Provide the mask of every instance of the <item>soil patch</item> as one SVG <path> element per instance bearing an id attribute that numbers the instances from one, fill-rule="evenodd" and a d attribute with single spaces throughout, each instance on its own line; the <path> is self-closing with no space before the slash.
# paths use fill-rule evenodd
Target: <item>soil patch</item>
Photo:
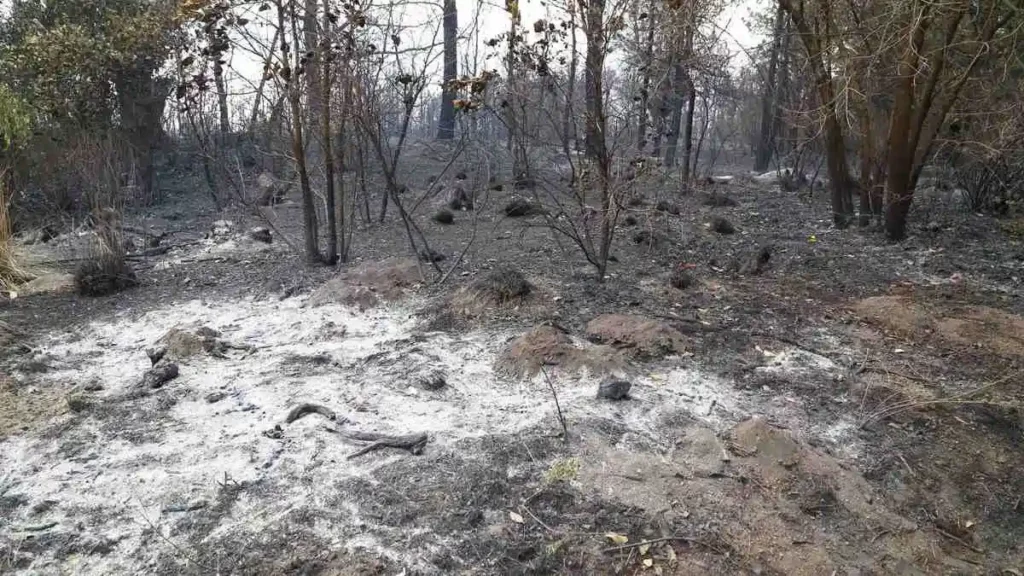
<path id="1" fill-rule="evenodd" d="M 538 326 L 519 336 L 509 343 L 500 354 L 495 363 L 495 370 L 499 373 L 514 378 L 530 378 L 536 375 L 545 367 L 557 367 L 560 371 L 573 372 L 585 369 L 594 374 L 599 374 L 623 370 L 626 364 L 618 352 L 606 347 L 581 347 L 576 345 L 570 335 L 554 326 L 543 325 Z"/>
<path id="2" fill-rule="evenodd" d="M 586 336 L 590 341 L 609 345 L 637 358 L 656 358 L 669 355 L 684 353 L 686 349 L 684 336 L 677 330 L 665 323 L 639 316 L 616 314 L 601 315 L 590 321 L 586 327 Z"/>
<path id="3" fill-rule="evenodd" d="M 25 386 L 0 372 L 0 441 L 11 435 L 29 432 L 50 420 L 54 417 L 67 411 L 67 403 L 64 399 L 68 391 L 65 387 L 49 386 L 44 388 Z"/>
<path id="4" fill-rule="evenodd" d="M 404 297 L 409 290 L 423 281 L 416 260 L 407 258 L 392 258 L 383 261 L 365 263 L 344 271 L 314 291 L 306 303 L 311 306 L 319 306 L 331 303 L 338 303 L 364 310 L 375 307 L 382 302 L 395 301 Z"/>
<path id="5" fill-rule="evenodd" d="M 985 306 L 962 306 L 957 308 L 926 306 L 906 296 L 887 295 L 862 299 L 853 305 L 854 312 L 867 322 L 900 337 L 915 340 L 935 337 L 948 347 L 964 347 L 973 346 L 994 355 L 1006 358 L 1024 358 L 1024 317 L 1004 311 Z"/>

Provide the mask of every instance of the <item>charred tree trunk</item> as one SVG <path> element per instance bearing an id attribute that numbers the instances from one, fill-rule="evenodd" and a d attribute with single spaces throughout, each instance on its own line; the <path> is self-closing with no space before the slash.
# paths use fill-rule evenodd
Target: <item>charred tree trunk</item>
<path id="1" fill-rule="evenodd" d="M 569 64 L 565 107 L 562 122 L 562 140 L 564 152 L 567 158 L 570 157 L 570 140 L 576 136 L 576 130 L 570 130 L 573 125 L 575 95 L 578 61 L 575 2 L 569 2 L 570 28 L 570 48 L 571 52 Z"/>
<path id="2" fill-rule="evenodd" d="M 666 142 L 663 162 L 665 167 L 674 167 L 676 163 L 679 135 L 683 120 L 683 111 L 686 101 L 684 89 L 686 72 L 683 64 L 677 60 L 672 67 L 671 92 L 671 116 L 665 130 Z"/>
<path id="3" fill-rule="evenodd" d="M 783 132 L 783 110 L 793 108 L 793 84 L 790 71 L 791 51 L 790 41 L 791 39 L 789 18 L 783 18 L 780 65 L 777 77 L 777 85 L 778 89 L 775 96 L 776 102 L 775 106 L 776 114 L 774 120 L 774 128 L 776 153 L 780 155 L 788 153 L 791 147 L 786 139 L 788 135 L 783 137 L 782 143 L 778 140 Z"/>
<path id="4" fill-rule="evenodd" d="M 831 199 L 834 224 L 839 228 L 846 228 L 852 219 L 853 205 L 852 199 L 853 183 L 847 163 L 845 138 L 836 108 L 835 95 L 831 74 L 826 66 L 822 39 L 811 29 L 803 11 L 803 5 L 796 7 L 791 0 L 780 0 L 780 4 L 790 16 L 800 35 L 804 44 L 823 115 L 827 164 L 831 185 Z M 826 3 L 818 8 L 826 12 L 828 8 Z M 829 17 L 827 13 L 822 18 L 827 22 Z"/>
<path id="5" fill-rule="evenodd" d="M 604 282 L 613 234 L 616 210 L 610 178 L 610 157 L 606 141 L 605 93 L 603 83 L 603 71 L 606 52 L 604 22 L 605 0 L 592 0 L 587 8 L 586 25 L 587 47 L 585 69 L 586 114 L 585 147 L 587 158 L 595 167 L 601 202 L 601 217 L 600 230 L 596 254 L 591 251 L 589 258 L 596 268 L 599 282 Z"/>
<path id="6" fill-rule="evenodd" d="M 653 53 L 655 34 L 654 12 L 656 5 L 655 0 L 651 0 L 647 18 L 648 28 L 646 41 L 643 74 L 638 115 L 637 138 L 636 150 L 642 154 L 646 147 L 647 142 L 648 110 L 650 103 L 651 76 L 653 69 Z"/>
<path id="7" fill-rule="evenodd" d="M 218 105 L 220 134 L 222 137 L 230 133 L 231 129 L 230 124 L 227 93 L 226 84 L 224 76 L 224 69 L 220 54 L 215 56 L 213 64 L 213 69 Z"/>
<path id="8" fill-rule="evenodd" d="M 135 180 L 132 184 L 137 185 L 142 202 L 148 203 L 155 200 L 155 173 L 154 156 L 164 136 L 161 121 L 170 89 L 169 81 L 156 77 L 156 71 L 152 69 L 123 70 L 115 76 L 116 90 L 122 130 L 131 150 L 132 159 L 135 165 Z"/>
<path id="9" fill-rule="evenodd" d="M 324 0 L 323 40 L 320 44 L 319 57 L 321 74 L 321 78 L 314 77 L 314 83 L 318 80 L 322 81 L 320 95 L 322 99 L 320 108 L 321 116 L 321 133 L 325 174 L 326 218 L 328 231 L 326 260 L 328 264 L 334 265 L 338 262 L 339 256 L 338 247 L 339 229 L 339 222 L 344 225 L 343 213 L 340 220 L 336 211 L 337 203 L 335 185 L 335 157 L 333 153 L 331 110 L 331 86 L 332 82 L 330 48 L 328 41 L 331 24 L 329 0 Z"/>
<path id="10" fill-rule="evenodd" d="M 587 26 L 587 50 L 585 67 L 586 117 L 585 149 L 588 158 L 596 161 L 606 156 L 605 143 L 604 92 L 603 83 L 604 49 L 603 40 L 603 24 L 604 0 L 595 0 L 590 4 Z"/>
<path id="11" fill-rule="evenodd" d="M 924 14 L 919 18 L 911 37 L 914 44 L 910 46 L 900 66 L 901 72 L 909 72 L 910 81 L 902 81 L 897 95 L 891 122 L 886 186 L 889 198 L 885 216 L 886 235 L 890 240 L 899 241 L 906 237 L 906 224 L 916 185 L 940 129 L 967 81 L 971 76 L 996 33 L 1009 20 L 992 14 L 987 15 L 978 33 L 979 48 L 964 71 L 944 87 L 941 104 L 936 107 L 935 99 L 946 63 L 947 51 L 953 46 L 958 27 L 966 12 L 962 9 L 947 15 L 941 47 L 932 60 L 929 74 L 923 83 L 919 101 L 914 102 L 915 88 L 913 75 L 917 69 L 917 54 L 921 53 L 928 21 Z M 929 4 L 923 10 L 928 11 Z"/>
<path id="12" fill-rule="evenodd" d="M 768 68 L 762 99 L 761 119 L 758 146 L 755 158 L 754 171 L 765 172 L 769 167 L 775 148 L 775 136 L 778 89 L 777 74 L 785 14 L 780 4 L 777 10 L 773 30 L 773 39 Z"/>
<path id="13" fill-rule="evenodd" d="M 695 163 L 691 166 L 693 142 L 693 129 L 694 115 L 696 100 L 696 90 L 691 76 L 688 79 L 688 93 L 687 110 L 684 125 L 684 154 L 682 170 L 682 177 L 683 185 L 688 187 L 693 172 L 696 168 Z"/>
<path id="14" fill-rule="evenodd" d="M 443 28 L 444 40 L 444 54 L 443 87 L 437 137 L 438 140 L 453 140 L 455 131 L 455 110 L 454 106 L 455 92 L 450 83 L 457 78 L 457 39 L 458 29 L 456 0 L 445 0 L 444 7 Z"/>
<path id="15" fill-rule="evenodd" d="M 323 99 L 321 77 L 321 65 L 318 47 L 320 35 L 318 28 L 317 13 L 317 0 L 305 0 L 302 23 L 303 45 L 306 56 L 297 59 L 295 70 L 296 74 L 303 67 L 303 75 L 310 79 L 307 83 L 306 92 L 306 106 L 307 112 L 306 125 L 312 128 L 320 125 L 322 118 Z M 307 143 L 306 154 L 315 157 L 318 150 L 322 152 L 324 143 L 319 141 L 319 135 Z M 298 42 L 296 38 L 296 56 L 298 56 Z M 292 0 L 293 4 L 299 0 Z"/>
<path id="16" fill-rule="evenodd" d="M 290 110 L 292 127 L 291 134 L 292 153 L 299 177 L 302 200 L 306 261 L 311 264 L 321 263 L 323 259 L 319 251 L 318 242 L 319 238 L 318 219 L 309 177 L 307 167 L 303 136 L 303 126 L 304 118 L 301 101 L 299 77 L 297 72 L 300 65 L 298 54 L 293 58 L 287 42 L 282 42 L 281 48 L 282 58 L 285 68 L 282 73 L 286 81 L 286 87 Z M 298 45 L 298 30 L 294 2 L 290 8 L 291 33 L 293 46 Z M 284 11 L 281 0 L 277 0 L 278 24 L 281 29 L 285 30 Z"/>

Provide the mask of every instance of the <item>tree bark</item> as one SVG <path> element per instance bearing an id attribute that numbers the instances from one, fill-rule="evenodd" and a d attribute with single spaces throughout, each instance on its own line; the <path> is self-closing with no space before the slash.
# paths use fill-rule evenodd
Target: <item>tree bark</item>
<path id="1" fill-rule="evenodd" d="M 587 18 L 587 48 L 585 70 L 586 114 L 585 150 L 588 157 L 593 160 L 600 160 L 606 157 L 605 140 L 605 130 L 603 72 L 605 53 L 603 24 L 604 0 L 591 0 Z"/>
<path id="2" fill-rule="evenodd" d="M 655 33 L 654 13 L 657 1 L 651 0 L 648 10 L 648 31 L 645 49 L 645 57 L 638 115 L 637 137 L 636 150 L 642 154 L 646 147 L 647 142 L 648 110 L 650 100 L 651 76 L 653 69 L 653 52 Z"/>
<path id="3" fill-rule="evenodd" d="M 321 77 L 313 79 L 322 81 L 320 109 L 321 115 L 323 158 L 325 173 L 326 219 L 328 231 L 326 260 L 328 264 L 335 265 L 339 260 L 338 246 L 338 228 L 339 222 L 344 225 L 343 217 L 339 220 L 336 212 L 335 169 L 335 158 L 333 152 L 333 144 L 331 114 L 331 59 L 329 55 L 330 46 L 328 41 L 331 24 L 329 15 L 330 9 L 329 0 L 324 0 L 323 40 L 320 44 L 319 54 Z"/>
<path id="4" fill-rule="evenodd" d="M 578 62 L 576 27 L 576 5 L 575 1 L 570 0 L 569 5 L 570 27 L 570 57 L 567 82 L 567 90 L 565 100 L 565 107 L 562 122 L 562 139 L 564 152 L 567 158 L 571 157 L 570 152 L 570 140 L 576 136 L 576 130 L 569 131 L 573 126 L 576 83 Z"/>
<path id="5" fill-rule="evenodd" d="M 676 55 L 672 68 L 671 91 L 671 117 L 668 123 L 665 143 L 664 166 L 668 168 L 674 167 L 676 163 L 679 135 L 683 120 L 683 111 L 686 101 L 684 89 L 686 71 L 683 64 L 677 60 L 681 56 Z"/>
<path id="6" fill-rule="evenodd" d="M 449 84 L 457 78 L 457 41 L 458 29 L 456 0 L 445 0 L 443 21 L 444 47 L 444 54 L 443 87 L 437 137 L 438 140 L 453 140 L 455 132 L 455 110 L 454 106 L 455 92 Z"/>
<path id="7" fill-rule="evenodd" d="M 221 137 L 229 134 L 231 130 L 230 124 L 226 83 L 224 77 L 223 65 L 220 60 L 221 54 L 215 56 L 213 64 L 214 77 L 218 103 L 219 119 L 219 126 Z"/>
<path id="8" fill-rule="evenodd" d="M 831 180 L 831 199 L 834 224 L 839 228 L 845 228 L 850 224 L 853 210 L 852 194 L 853 184 L 847 163 L 845 138 L 836 108 L 834 88 L 831 75 L 826 66 L 821 37 L 810 28 L 802 8 L 794 6 L 792 0 L 780 0 L 780 4 L 790 16 L 804 44 L 823 116 L 828 173 Z M 825 14 L 823 18 L 827 21 L 829 15 Z"/>
<path id="9" fill-rule="evenodd" d="M 114 79 L 121 122 L 121 128 L 131 148 L 132 158 L 135 164 L 135 184 L 143 201 L 147 203 L 154 201 L 155 183 L 154 155 L 164 135 L 161 121 L 170 89 L 168 81 L 156 77 L 155 70 L 144 68 L 124 70 L 117 73 Z"/>
<path id="10" fill-rule="evenodd" d="M 318 244 L 319 237 L 318 220 L 307 167 L 303 136 L 303 123 L 305 117 L 301 106 L 300 87 L 298 72 L 300 64 L 298 54 L 291 61 L 289 48 L 286 42 L 281 43 L 282 61 L 287 70 L 285 74 L 286 86 L 290 108 L 292 129 L 291 133 L 292 152 L 299 177 L 302 200 L 306 261 L 311 264 L 322 263 L 322 258 Z M 294 47 L 298 45 L 298 30 L 294 2 L 290 8 L 291 35 Z M 285 30 L 284 11 L 281 0 L 277 0 L 278 24 L 281 29 Z M 318 84 L 314 81 L 310 84 Z"/>
<path id="11" fill-rule="evenodd" d="M 763 172 L 768 169 L 775 150 L 775 129 L 777 125 L 776 116 L 778 94 L 777 75 L 785 13 L 780 5 L 777 10 L 773 27 L 773 38 L 768 70 L 763 92 L 760 129 L 757 152 L 755 158 L 754 171 Z"/>
<path id="12" fill-rule="evenodd" d="M 684 154 L 682 172 L 682 177 L 683 185 L 688 187 L 690 182 L 691 176 L 696 167 L 695 165 L 691 165 L 693 144 L 693 129 L 694 115 L 696 100 L 696 90 L 692 78 L 688 78 L 688 92 L 687 111 L 684 126 Z"/>

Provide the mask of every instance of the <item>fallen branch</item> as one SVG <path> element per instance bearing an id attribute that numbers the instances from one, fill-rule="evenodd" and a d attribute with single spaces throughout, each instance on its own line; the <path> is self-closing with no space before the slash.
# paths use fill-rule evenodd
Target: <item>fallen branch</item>
<path id="1" fill-rule="evenodd" d="M 707 545 L 695 538 L 688 536 L 671 536 L 635 542 L 607 548 L 601 551 L 604 553 L 610 553 L 620 551 L 630 550 L 634 548 L 657 543 L 669 541 L 685 541 L 689 543 Z"/>
<path id="2" fill-rule="evenodd" d="M 883 374 L 887 376 L 895 376 L 903 378 L 910 381 L 921 382 L 931 382 L 932 379 L 913 375 L 890 369 L 884 366 L 867 364 L 860 366 L 857 370 L 857 374 L 867 373 L 869 372 Z"/>
<path id="3" fill-rule="evenodd" d="M 405 449 L 415 455 L 420 455 L 428 440 L 427 433 L 419 433 L 397 436 L 356 431 L 346 431 L 338 429 L 328 428 L 329 431 L 336 433 L 348 440 L 361 443 L 370 442 L 367 446 L 348 456 L 347 459 L 352 459 L 361 456 L 378 449 L 388 447 Z"/>
<path id="4" fill-rule="evenodd" d="M 310 403 L 303 403 L 292 409 L 288 414 L 285 420 L 286 424 L 290 424 L 306 415 L 315 413 L 323 416 L 331 420 L 337 420 L 337 415 L 333 410 L 321 405 Z"/>
<path id="5" fill-rule="evenodd" d="M 965 540 L 942 529 L 936 526 L 935 529 L 939 534 L 960 544 L 969 550 L 978 554 L 984 554 L 983 550 L 971 544 Z"/>

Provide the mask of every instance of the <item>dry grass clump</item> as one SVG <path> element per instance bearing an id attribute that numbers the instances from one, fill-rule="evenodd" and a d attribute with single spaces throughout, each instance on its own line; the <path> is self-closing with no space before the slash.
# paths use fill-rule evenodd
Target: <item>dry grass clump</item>
<path id="1" fill-rule="evenodd" d="M 78 293 L 85 296 L 107 296 L 138 285 L 136 274 L 127 261 L 124 245 L 119 213 L 115 209 L 108 208 L 96 211 L 95 215 L 96 225 L 95 232 L 96 240 L 93 245 L 91 255 L 75 270 L 75 282 Z"/>
<path id="2" fill-rule="evenodd" d="M 10 195 L 5 185 L 6 179 L 4 171 L 0 171 L 0 290 L 7 292 L 13 291 L 16 286 L 33 279 L 34 276 L 18 264 L 13 247 L 13 230 L 9 208 Z"/>

